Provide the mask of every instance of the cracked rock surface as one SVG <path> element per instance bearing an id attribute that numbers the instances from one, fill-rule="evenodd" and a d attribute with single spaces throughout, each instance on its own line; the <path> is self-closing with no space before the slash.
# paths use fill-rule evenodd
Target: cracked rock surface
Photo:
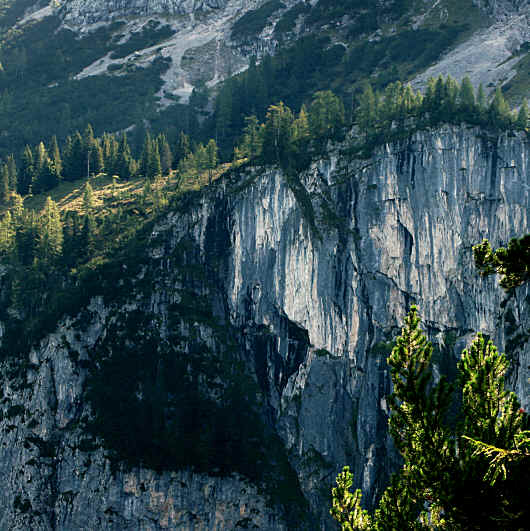
<path id="1" fill-rule="evenodd" d="M 96 296 L 81 318 L 65 319 L 32 350 L 21 374 L 6 360 L 1 367 L 0 471 L 4 486 L 0 493 L 0 529 L 43 529 L 233 529 L 246 526 L 273 530 L 289 528 L 281 508 L 270 504 L 260 487 L 237 475 L 216 477 L 184 471 L 157 472 L 145 467 L 113 467 L 100 441 L 88 443 L 81 420 L 92 413 L 84 395 L 88 364 L 111 329 L 134 311 L 141 311 L 161 324 L 162 335 L 172 332 L 167 310 L 180 298 L 175 253 L 184 248 L 191 267 L 204 269 L 204 282 L 185 286 L 211 302 L 212 312 L 223 326 L 233 327 L 241 358 L 257 380 L 270 424 L 280 436 L 317 528 L 334 529 L 327 515 L 328 492 L 338 471 L 349 463 L 370 504 L 397 463 L 386 429 L 388 410 L 385 399 L 389 392 L 388 343 L 397 334 L 409 304 L 418 303 L 427 333 L 439 350 L 437 370 L 454 363 L 477 330 L 491 335 L 501 351 L 509 348 L 512 365 L 510 384 L 529 407 L 530 293 L 527 286 L 506 297 L 494 278 L 480 279 L 472 262 L 472 245 L 487 237 L 495 247 L 530 230 L 529 139 L 520 133 L 494 137 L 474 127 L 445 127 L 413 134 L 408 140 L 379 147 L 369 160 L 352 160 L 340 145 L 330 150 L 330 156 L 316 162 L 299 178 L 305 192 L 295 194 L 279 168 L 251 168 L 227 177 L 183 208 L 168 214 L 154 229 L 149 244 L 149 260 L 126 300 L 106 300 Z M 196 334 L 215 348 L 214 325 L 196 324 L 175 326 L 179 334 Z"/>

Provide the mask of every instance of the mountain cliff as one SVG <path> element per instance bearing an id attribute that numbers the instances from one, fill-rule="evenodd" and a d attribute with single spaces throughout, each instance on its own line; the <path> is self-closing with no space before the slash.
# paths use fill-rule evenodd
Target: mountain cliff
<path id="1" fill-rule="evenodd" d="M 388 409 L 385 400 L 390 390 L 386 356 L 409 304 L 418 304 L 430 339 L 436 344 L 436 369 L 451 374 L 460 351 L 476 330 L 490 335 L 512 358 L 511 385 L 529 407 L 529 287 L 523 287 L 507 297 L 492 278 L 480 279 L 472 262 L 471 246 L 486 237 L 496 246 L 529 231 L 530 194 L 528 179 L 530 158 L 527 134 L 510 132 L 497 137 L 475 128 L 447 126 L 415 133 L 404 141 L 378 147 L 369 159 L 356 160 L 345 143 L 336 145 L 297 177 L 273 167 L 248 167 L 235 170 L 205 191 L 184 195 L 145 235 L 145 240 L 92 283 L 90 304 L 61 321 L 29 353 L 14 352 L 2 362 L 1 469 L 5 487 L 0 494 L 0 527 L 7 529 L 228 529 L 255 527 L 263 529 L 333 528 L 327 515 L 329 490 L 339 468 L 351 463 L 357 481 L 371 504 L 398 461 L 386 433 Z M 186 425 L 197 437 L 186 447 Z M 193 470 L 183 469 L 181 448 Z M 184 410 L 191 419 L 179 420 Z"/>

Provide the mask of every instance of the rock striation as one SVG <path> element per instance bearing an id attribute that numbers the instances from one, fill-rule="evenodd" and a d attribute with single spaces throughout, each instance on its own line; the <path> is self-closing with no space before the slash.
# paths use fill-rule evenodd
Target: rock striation
<path id="1" fill-rule="evenodd" d="M 349 463 L 370 504 L 397 462 L 386 432 L 388 410 L 385 399 L 390 390 L 386 356 L 410 303 L 418 303 L 427 333 L 436 345 L 438 370 L 451 367 L 476 330 L 491 335 L 501 350 L 509 347 L 514 366 L 510 382 L 528 408 L 530 400 L 529 376 L 530 350 L 530 289 L 523 287 L 507 297 L 493 278 L 480 279 L 472 263 L 472 245 L 488 237 L 495 247 L 530 230 L 529 137 L 519 133 L 494 136 L 475 128 L 447 126 L 417 133 L 402 141 L 377 148 L 369 160 L 352 159 L 345 144 L 331 147 L 328 156 L 313 163 L 296 185 L 277 168 L 248 168 L 231 174 L 202 194 L 188 196 L 153 228 L 139 275 L 122 267 L 121 281 L 132 287 L 121 298 L 97 297 L 78 316 L 66 318 L 32 350 L 26 363 L 3 361 L 1 382 L 0 469 L 5 487 L 0 493 L 0 529 L 195 529 L 298 529 L 287 517 L 280 503 L 271 503 L 261 487 L 240 476 L 211 477 L 189 471 L 160 471 L 114 464 L 100 440 L 88 437 L 82 421 L 93 414 L 85 393 L 92 360 L 114 329 L 134 312 L 141 312 L 160 329 L 161 339 L 174 333 L 197 337 L 216 350 L 216 325 L 195 314 L 170 320 L 171 307 L 182 305 L 183 289 L 191 291 L 196 301 L 207 300 L 216 322 L 232 330 L 238 354 L 256 380 L 268 423 L 281 439 L 298 480 L 315 528 L 332 529 L 326 503 L 336 472 Z"/>
<path id="2" fill-rule="evenodd" d="M 163 14 L 174 15 L 183 15 L 198 12 L 225 8 L 229 0 L 112 0 L 103 2 L 87 0 L 66 0 L 60 5 L 66 21 L 77 25 L 87 25 L 112 20 L 118 17 L 139 16 L 143 17 Z"/>

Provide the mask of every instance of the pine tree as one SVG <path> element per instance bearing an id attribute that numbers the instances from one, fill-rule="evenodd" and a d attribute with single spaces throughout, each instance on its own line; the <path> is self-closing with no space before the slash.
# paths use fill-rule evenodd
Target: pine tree
<path id="1" fill-rule="evenodd" d="M 529 110 L 527 100 L 523 98 L 523 101 L 519 110 L 516 122 L 516 128 L 523 130 L 527 130 L 529 121 Z"/>
<path id="2" fill-rule="evenodd" d="M 407 317 L 402 332 L 388 360 L 392 374 L 393 392 L 389 401 L 392 412 L 389 422 L 390 432 L 404 461 L 401 471 L 392 480 L 373 516 L 368 514 L 360 508 L 360 491 L 350 494 L 351 478 L 347 473 L 338 478 L 331 513 L 342 525 L 343 529 L 374 529 L 521 529 L 528 515 L 527 495 L 519 488 L 528 481 L 529 448 L 521 449 L 522 440 L 529 446 L 528 417 L 521 409 L 515 395 L 504 388 L 504 377 L 507 367 L 507 359 L 479 334 L 468 349 L 464 351 L 458 367 L 459 375 L 458 381 L 462 392 L 462 423 L 450 428 L 445 419 L 451 400 L 451 388 L 443 378 L 434 385 L 430 368 L 432 346 L 420 332 L 417 311 L 414 306 Z M 499 447 L 509 455 L 517 454 L 517 458 L 505 460 L 502 480 L 499 472 L 477 448 L 477 443 L 493 449 Z"/>
<path id="3" fill-rule="evenodd" d="M 530 233 L 519 239 L 515 238 L 511 239 L 507 248 L 501 247 L 494 252 L 488 240 L 483 240 L 483 242 L 473 247 L 473 251 L 475 263 L 482 276 L 488 276 L 496 273 L 501 275 L 500 285 L 507 291 L 515 288 L 526 282 L 530 281 Z"/>

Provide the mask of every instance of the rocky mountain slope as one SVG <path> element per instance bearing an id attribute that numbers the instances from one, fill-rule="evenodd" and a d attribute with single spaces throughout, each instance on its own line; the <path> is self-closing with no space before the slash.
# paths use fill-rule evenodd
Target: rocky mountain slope
<path id="1" fill-rule="evenodd" d="M 436 345 L 437 368 L 450 373 L 461 350 L 477 330 L 489 334 L 512 358 L 511 384 L 529 407 L 529 287 L 522 287 L 507 298 L 493 278 L 480 279 L 472 263 L 471 246 L 486 236 L 495 246 L 529 231 L 530 193 L 528 178 L 530 159 L 528 139 L 524 134 L 505 134 L 497 138 L 475 128 L 445 126 L 375 150 L 370 160 L 353 160 L 345 144 L 334 147 L 301 176 L 297 187 L 277 168 L 248 168 L 235 171 L 203 193 L 187 195 L 152 228 L 138 254 L 116 264 L 112 278 L 95 280 L 89 306 L 62 321 L 28 353 L 15 353 L 2 363 L 1 471 L 5 487 L 0 494 L 0 527 L 7 529 L 231 529 L 256 527 L 263 529 L 333 528 L 327 515 L 329 490 L 341 466 L 350 463 L 370 503 L 396 463 L 386 430 L 389 377 L 385 358 L 410 303 L 418 303 L 428 334 Z M 249 408 L 219 410 L 228 423 L 249 425 L 260 434 L 251 443 L 262 452 L 260 460 L 268 464 L 256 474 L 236 462 L 233 475 L 217 461 L 205 472 L 179 471 L 179 466 L 137 462 L 130 448 L 140 439 L 166 446 L 163 429 L 153 420 L 144 436 L 134 423 L 146 409 L 163 424 L 181 382 L 164 381 L 164 371 L 174 358 L 201 366 L 198 387 L 212 399 L 228 396 L 232 385 L 238 402 Z M 285 482 L 266 485 L 269 466 Z M 166 402 L 153 399 L 157 389 L 167 389 Z M 151 461 L 167 454 L 153 446 Z M 304 524 L 305 503 L 311 509 Z"/>

